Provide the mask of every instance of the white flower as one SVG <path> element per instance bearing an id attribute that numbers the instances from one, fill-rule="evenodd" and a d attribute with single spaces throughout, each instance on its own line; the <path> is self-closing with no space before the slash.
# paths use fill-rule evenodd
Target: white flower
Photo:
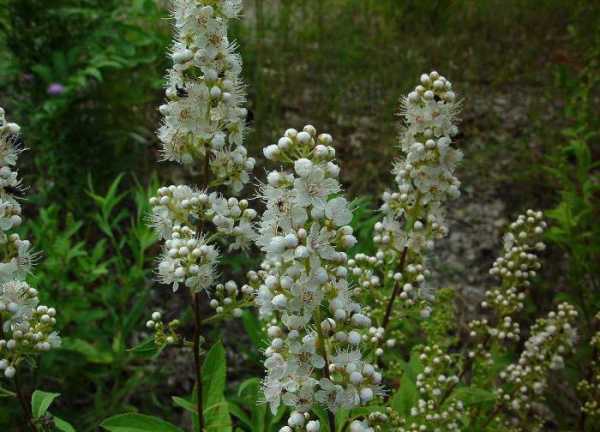
<path id="1" fill-rule="evenodd" d="M 312 172 L 313 164 L 310 160 L 305 158 L 297 159 L 294 163 L 294 167 L 297 175 L 301 177 L 306 177 Z"/>
<path id="2" fill-rule="evenodd" d="M 337 253 L 335 249 L 331 244 L 334 234 L 324 227 L 322 229 L 317 223 L 313 223 L 310 228 L 307 239 L 306 244 L 309 251 L 316 254 L 312 256 L 317 259 L 319 257 L 326 260 L 332 260 L 337 257 Z"/>
<path id="3" fill-rule="evenodd" d="M 307 207 L 311 206 L 322 209 L 325 207 L 327 197 L 340 191 L 340 187 L 337 181 L 331 178 L 326 178 L 323 170 L 317 167 L 313 167 L 309 174 L 303 177 L 294 180 L 294 185 L 295 199 L 296 203 L 302 207 Z"/>
<path id="4" fill-rule="evenodd" d="M 344 387 L 338 384 L 334 384 L 331 380 L 323 378 L 319 382 L 319 389 L 315 395 L 315 399 L 321 404 L 326 406 L 329 410 L 334 412 L 341 407 L 345 405 L 346 396 L 345 394 Z"/>
<path id="5" fill-rule="evenodd" d="M 350 223 L 352 219 L 352 213 L 348 207 L 348 203 L 346 199 L 342 197 L 338 197 L 328 201 L 325 210 L 325 214 L 327 218 L 332 220 L 337 226 L 342 226 L 346 225 Z"/>

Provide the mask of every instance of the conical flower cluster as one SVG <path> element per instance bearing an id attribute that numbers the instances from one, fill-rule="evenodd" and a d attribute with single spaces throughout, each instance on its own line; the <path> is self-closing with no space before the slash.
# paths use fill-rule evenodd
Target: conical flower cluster
<path id="1" fill-rule="evenodd" d="M 433 249 L 435 240 L 447 236 L 448 230 L 445 221 L 445 208 L 446 202 L 459 196 L 460 181 L 455 177 L 455 170 L 462 157 L 462 152 L 453 146 L 453 138 L 459 133 L 456 125 L 459 106 L 451 83 L 436 71 L 420 76 L 421 83 L 401 101 L 402 128 L 399 139 L 403 157 L 395 162 L 392 172 L 395 176 L 395 191 L 386 191 L 383 195 L 383 203 L 380 209 L 381 218 L 374 226 L 374 242 L 378 249 L 374 257 L 359 253 L 349 261 L 349 268 L 362 294 L 363 303 L 375 306 L 370 313 L 375 325 L 369 330 L 374 351 L 378 355 L 383 355 L 385 346 L 389 348 L 395 346 L 395 339 L 386 337 L 386 328 L 390 321 L 398 319 L 397 309 L 392 308 L 395 297 L 399 297 L 404 308 L 421 307 L 422 316 L 427 316 L 428 310 L 424 302 L 433 296 L 427 285 L 428 269 L 426 263 L 427 253 Z"/>
<path id="2" fill-rule="evenodd" d="M 340 169 L 334 161 L 335 153 L 330 134 L 318 134 L 313 126 L 308 125 L 301 131 L 289 128 L 277 143 L 264 148 L 266 158 L 281 164 L 280 169 L 269 172 L 261 193 L 266 209 L 260 221 L 257 244 L 266 255 L 260 272 L 251 272 L 248 279 L 258 291 L 256 301 L 262 319 L 269 321 L 270 346 L 266 349 L 264 394 L 273 411 L 282 403 L 303 414 L 316 404 L 333 411 L 368 403 L 381 393 L 381 375 L 374 366 L 365 360 L 361 351 L 364 330 L 370 326 L 370 320 L 363 312 L 362 307 L 353 297 L 353 290 L 348 280 L 347 256 L 346 251 L 356 243 L 350 223 L 353 216 L 346 199 L 340 195 L 341 187 L 337 179 Z"/>
<path id="3" fill-rule="evenodd" d="M 228 21 L 238 16 L 242 2 L 234 0 L 207 1 L 189 0 L 174 0 L 173 12 L 175 36 L 171 56 L 174 64 L 168 72 L 166 94 L 168 101 L 159 108 L 165 120 L 157 133 L 163 145 L 164 159 L 190 165 L 203 158 L 210 158 L 210 168 L 216 185 L 226 184 L 237 194 L 249 180 L 249 172 L 254 168 L 254 159 L 248 157 L 243 143 L 247 110 L 243 105 L 245 101 L 245 91 L 240 76 L 242 63 L 235 43 L 229 41 L 227 34 Z"/>
<path id="4" fill-rule="evenodd" d="M 385 193 L 383 197 L 384 203 L 381 209 L 384 215 L 381 228 L 378 232 L 376 239 L 382 247 L 402 251 L 406 246 L 412 253 L 418 253 L 424 249 L 432 249 L 434 239 L 444 237 L 448 231 L 444 221 L 444 206 L 447 200 L 460 196 L 460 182 L 454 174 L 457 165 L 462 159 L 462 152 L 452 146 L 454 136 L 458 134 L 456 119 L 459 107 L 450 82 L 435 71 L 421 76 L 421 83 L 402 102 L 401 116 L 404 122 L 404 128 L 400 138 L 400 144 L 404 157 L 394 165 L 393 171 L 397 185 L 397 191 Z"/>

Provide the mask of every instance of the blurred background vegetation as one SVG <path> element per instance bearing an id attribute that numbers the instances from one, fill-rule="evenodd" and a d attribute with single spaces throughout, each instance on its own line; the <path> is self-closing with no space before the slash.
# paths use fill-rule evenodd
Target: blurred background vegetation
<path id="1" fill-rule="evenodd" d="M 464 100 L 460 144 L 466 155 L 460 174 L 465 194 L 450 211 L 453 236 L 441 248 L 437 262 L 436 285 L 457 288 L 460 315 L 465 315 L 487 280 L 486 271 L 493 259 L 503 222 L 525 208 L 545 209 L 553 224 L 548 236 L 551 245 L 540 289 L 531 296 L 530 314 L 545 310 L 557 299 L 570 299 L 580 306 L 592 332 L 592 314 L 600 282 L 599 200 L 600 4 L 587 0 L 244 0 L 245 16 L 231 29 L 244 59 L 253 129 L 247 140 L 250 153 L 260 159 L 261 147 L 273 142 L 285 129 L 311 123 L 335 137 L 346 190 L 360 203 L 356 224 L 360 238 L 368 240 L 377 197 L 390 182 L 390 162 L 398 153 L 396 146 L 398 98 L 413 87 L 421 72 L 436 69 L 448 77 Z M 0 102 L 11 120 L 21 124 L 26 148 L 19 170 L 29 188 L 24 230 L 43 255 L 32 279 L 47 303 L 57 306 L 65 349 L 45 356 L 30 386 L 63 393 L 54 411 L 83 430 L 94 430 L 101 419 L 133 407 L 181 423 L 169 395 L 189 391 L 193 375 L 188 360 L 165 353 L 160 368 L 127 350 L 143 337 L 143 323 L 153 309 L 174 310 L 186 302 L 152 281 L 157 245 L 145 222 L 147 197 L 160 185 L 187 177 L 178 167 L 158 162 L 157 126 L 171 29 L 165 0 L 0 0 Z M 224 344 L 237 347 L 229 355 L 231 383 L 260 368 L 255 346 L 239 349 L 239 324 L 232 323 Z M 577 424 L 578 406 L 567 399 L 554 401 L 558 426 L 572 429 Z M 248 262 L 238 257 L 227 257 L 227 275 L 242 280 Z M 12 401 L 0 404 L 0 430 L 11 430 Z M 574 361 L 571 372 L 573 381 L 582 374 Z M 255 174 L 262 177 L 265 167 L 259 164 Z"/>

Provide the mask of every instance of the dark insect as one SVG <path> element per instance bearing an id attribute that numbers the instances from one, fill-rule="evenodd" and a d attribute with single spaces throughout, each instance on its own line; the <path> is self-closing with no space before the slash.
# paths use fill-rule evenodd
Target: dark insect
<path id="1" fill-rule="evenodd" d="M 247 126 L 251 126 L 253 124 L 254 118 L 254 114 L 252 110 L 251 109 L 247 109 L 246 119 L 246 124 Z"/>
<path id="2" fill-rule="evenodd" d="M 181 98 L 187 97 L 188 95 L 188 94 L 187 90 L 183 87 L 180 88 L 177 84 L 176 86 L 177 96 Z"/>
<path id="3" fill-rule="evenodd" d="M 4 192 L 5 191 L 11 195 L 18 196 L 22 196 L 22 192 L 23 192 L 20 188 L 12 186 L 7 186 L 5 187 L 4 188 Z"/>

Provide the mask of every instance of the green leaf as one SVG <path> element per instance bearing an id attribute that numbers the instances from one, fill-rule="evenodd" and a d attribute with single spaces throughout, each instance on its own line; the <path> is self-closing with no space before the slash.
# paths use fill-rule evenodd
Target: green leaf
<path id="1" fill-rule="evenodd" d="M 53 420 L 55 428 L 60 431 L 65 432 L 76 432 L 75 428 L 69 423 L 66 421 L 62 419 L 55 416 L 53 416 Z"/>
<path id="2" fill-rule="evenodd" d="M 31 405 L 32 403 L 32 414 L 34 418 L 39 418 L 44 416 L 52 402 L 61 395 L 58 393 L 50 393 L 37 390 L 32 394 Z"/>
<path id="3" fill-rule="evenodd" d="M 471 406 L 494 401 L 495 397 L 494 393 L 480 388 L 472 387 L 462 387 L 455 390 L 452 395 L 452 398 L 458 400 L 462 401 L 465 406 Z"/>
<path id="4" fill-rule="evenodd" d="M 266 425 L 267 412 L 268 408 L 266 404 L 263 404 L 258 401 L 263 397 L 261 382 L 258 378 L 250 378 L 240 384 L 238 388 L 238 397 L 236 402 L 250 411 L 250 421 L 252 424 L 249 428 L 254 431 L 265 431 Z M 240 417 L 241 413 L 245 415 L 245 412 L 234 411 L 231 407 L 234 397 L 230 398 L 230 412 L 244 422 L 247 416 L 243 419 Z M 240 408 L 237 404 L 238 411 Z"/>
<path id="5" fill-rule="evenodd" d="M 211 348 L 207 354 L 202 367 L 203 399 L 205 424 L 208 431 L 229 432 L 232 428 L 227 402 L 224 395 L 226 379 L 226 363 L 225 350 L 221 342 L 217 342 Z"/>
<path id="6" fill-rule="evenodd" d="M 392 398 L 391 405 L 399 414 L 406 416 L 410 414 L 410 410 L 415 404 L 418 398 L 418 394 L 416 384 L 411 379 L 408 373 L 405 373 L 402 377 L 400 386 Z"/>
<path id="7" fill-rule="evenodd" d="M 140 357 L 148 358 L 149 357 L 154 357 L 162 352 L 162 347 L 158 347 L 155 343 L 155 341 L 153 337 L 147 339 L 139 344 L 127 350 Z"/>
<path id="8" fill-rule="evenodd" d="M 62 338 L 62 345 L 63 349 L 75 351 L 83 355 L 89 362 L 99 364 L 111 364 L 113 361 L 113 356 L 111 351 L 101 351 L 95 346 L 81 339 L 71 338 Z"/>
<path id="9" fill-rule="evenodd" d="M 263 430 L 261 429 L 253 429 L 253 422 L 243 410 L 243 409 L 233 402 L 230 401 L 228 402 L 229 406 L 229 410 L 232 415 L 238 418 L 238 419 L 252 430 Z"/>
<path id="10" fill-rule="evenodd" d="M 15 393 L 4 388 L 0 386 L 0 398 L 12 397 L 16 397 L 16 393 Z"/>
<path id="11" fill-rule="evenodd" d="M 180 397 L 174 396 L 173 395 L 172 399 L 175 405 L 176 405 L 196 415 L 197 415 L 198 411 L 196 405 L 192 402 Z"/>
<path id="12" fill-rule="evenodd" d="M 245 310 L 242 315 L 242 322 L 244 327 L 254 346 L 259 349 L 266 348 L 266 344 L 267 338 L 256 315 L 249 311 Z"/>
<path id="13" fill-rule="evenodd" d="M 100 426 L 110 432 L 183 432 L 180 428 L 159 418 L 151 416 L 134 413 L 127 413 L 111 417 L 103 421 Z"/>

